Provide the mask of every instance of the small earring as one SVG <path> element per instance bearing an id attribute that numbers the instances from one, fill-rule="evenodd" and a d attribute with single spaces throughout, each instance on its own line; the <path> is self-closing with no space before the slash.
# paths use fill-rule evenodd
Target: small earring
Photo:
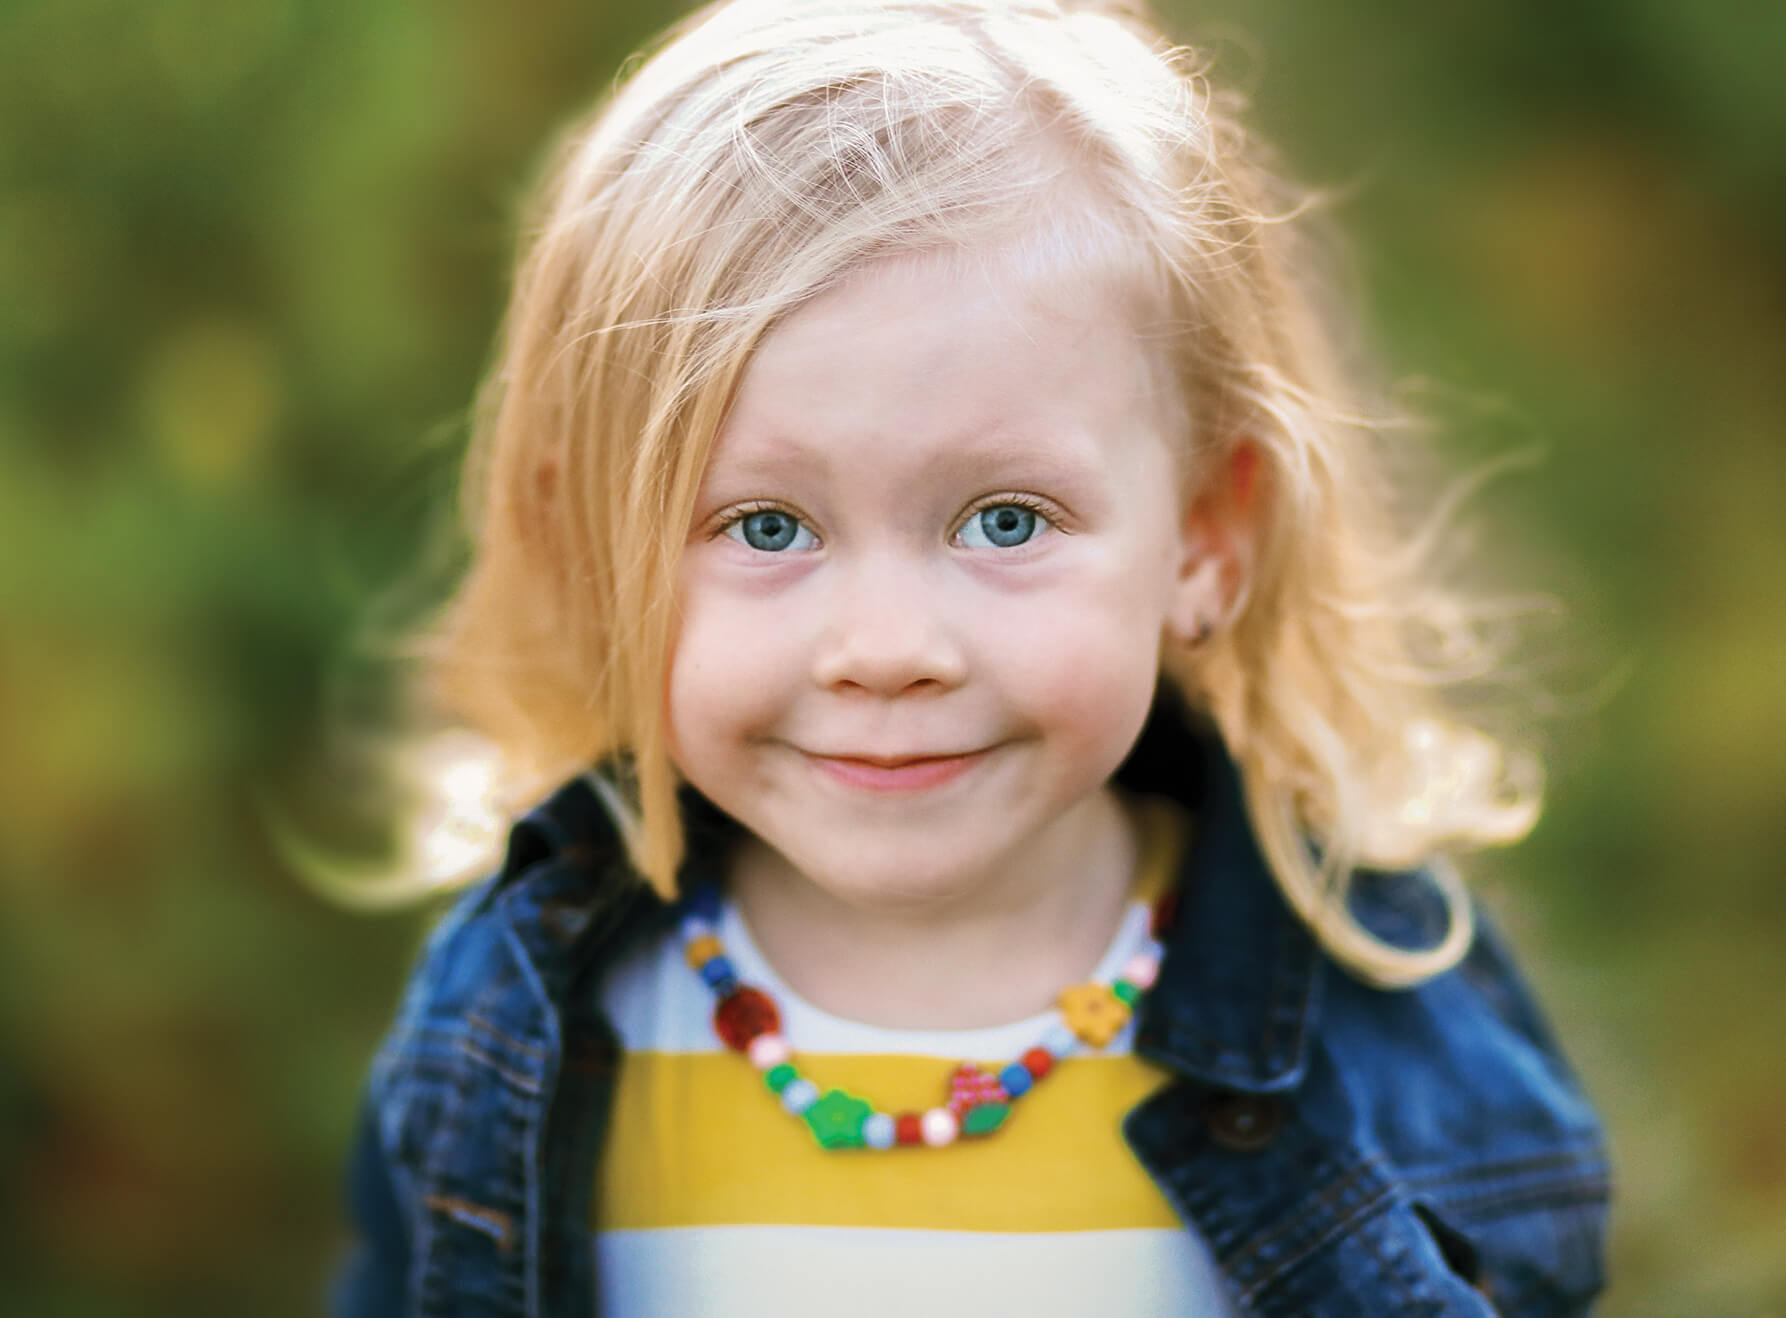
<path id="1" fill-rule="evenodd" d="M 1213 557 L 1206 558 L 1181 586 L 1179 609 L 1181 642 L 1188 648 L 1199 648 L 1211 639 L 1221 622 L 1221 563 Z"/>

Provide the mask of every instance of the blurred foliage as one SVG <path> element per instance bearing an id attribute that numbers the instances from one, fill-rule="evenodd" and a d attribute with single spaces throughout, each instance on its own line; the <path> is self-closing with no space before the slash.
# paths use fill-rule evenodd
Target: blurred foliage
<path id="1" fill-rule="evenodd" d="M 0 1308 L 29 1315 L 309 1314 L 342 1235 L 335 1188 L 356 1090 L 412 950 L 420 915 L 368 919 L 328 907 L 298 885 L 265 838 L 256 793 L 294 794 L 321 754 L 328 679 L 382 584 L 401 574 L 440 495 L 500 310 L 517 203 L 551 134 L 673 10 L 608 4 L 270 0 L 4 0 L 0 10 L 0 889 Z M 1178 0 L 1174 28 L 1214 51 L 1218 79 L 1252 92 L 1258 124 L 1307 180 L 1333 188 L 1374 334 L 1398 375 L 1432 379 L 1465 419 L 1449 436 L 1463 462 L 1536 439 L 1546 462 L 1490 499 L 1499 535 L 1482 549 L 1568 602 L 1571 620 L 1552 641 L 1571 666 L 1532 719 L 1549 729 L 1554 804 L 1533 842 L 1480 868 L 1611 1125 L 1621 1172 L 1609 1314 L 1756 1317 L 1786 1308 L 1786 1126 L 1778 1100 L 1786 1025 L 1786 388 L 1786 7 L 1735 0 L 1504 0 L 1496 5 Z"/>

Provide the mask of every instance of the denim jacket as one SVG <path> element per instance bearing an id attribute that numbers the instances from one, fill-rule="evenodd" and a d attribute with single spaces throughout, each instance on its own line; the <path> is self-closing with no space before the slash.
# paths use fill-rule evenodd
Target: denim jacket
<path id="1" fill-rule="evenodd" d="M 1218 746 L 1157 712 L 1117 779 L 1131 790 L 1176 796 L 1197 815 L 1160 976 L 1138 1007 L 1134 1048 L 1174 1077 L 1126 1115 L 1123 1136 L 1180 1216 L 1202 1234 L 1242 1310 L 1276 1318 L 1380 1318 L 1384 1315 L 1503 1315 L 1538 1318 L 1586 1313 L 1599 1288 L 1608 1173 L 1600 1126 L 1489 922 L 1460 966 L 1411 990 L 1373 990 L 1333 966 L 1282 902 L 1248 827 L 1236 773 Z M 611 819 L 589 781 L 576 779 L 515 826 L 499 874 L 465 897 L 433 933 L 371 1074 L 349 1181 L 359 1240 L 334 1293 L 337 1315 L 589 1318 L 596 1306 L 590 1203 L 620 1048 L 598 1009 L 598 978 L 631 939 L 664 924 L 667 908 L 628 872 Z M 1405 946 L 1429 945 L 1443 931 L 1444 907 L 1425 875 L 1365 872 L 1356 881 L 1352 908 L 1378 935 Z M 694 797 L 690 863 L 724 842 L 726 824 Z"/>

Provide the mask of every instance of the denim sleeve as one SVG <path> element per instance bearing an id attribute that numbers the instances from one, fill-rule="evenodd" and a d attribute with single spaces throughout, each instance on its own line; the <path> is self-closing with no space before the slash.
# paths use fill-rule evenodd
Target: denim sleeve
<path id="1" fill-rule="evenodd" d="M 353 1251 L 338 1271 L 330 1300 L 330 1313 L 336 1318 L 389 1318 L 407 1311 L 405 1293 L 409 1271 L 410 1240 L 393 1186 L 390 1169 L 381 1149 L 373 1105 L 363 1099 L 348 1172 L 347 1186 L 350 1214 L 356 1233 Z"/>
<path id="2" fill-rule="evenodd" d="M 1604 1247 L 1611 1176 L 1602 1124 L 1494 918 L 1477 905 L 1475 940 L 1457 967 L 1408 990 L 1378 990 L 1344 975 L 1324 981 L 1324 1044 L 1344 1078 L 1356 1141 L 1396 1169 L 1412 1207 L 1448 1264 L 1485 1294 L 1504 1318 L 1582 1318 L 1605 1285 Z M 1357 894 L 1372 932 L 1402 946 L 1430 945 L 1444 925 L 1444 911 L 1430 889 L 1394 874 L 1366 875 Z"/>

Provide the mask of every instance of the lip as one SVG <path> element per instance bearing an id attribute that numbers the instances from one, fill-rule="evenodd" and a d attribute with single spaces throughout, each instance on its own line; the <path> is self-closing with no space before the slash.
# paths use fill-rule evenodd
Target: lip
<path id="1" fill-rule="evenodd" d="M 836 781 L 859 790 L 890 793 L 919 792 L 940 787 L 967 772 L 986 758 L 988 750 L 967 753 L 894 757 L 822 755 L 806 752 L 806 758 Z"/>

